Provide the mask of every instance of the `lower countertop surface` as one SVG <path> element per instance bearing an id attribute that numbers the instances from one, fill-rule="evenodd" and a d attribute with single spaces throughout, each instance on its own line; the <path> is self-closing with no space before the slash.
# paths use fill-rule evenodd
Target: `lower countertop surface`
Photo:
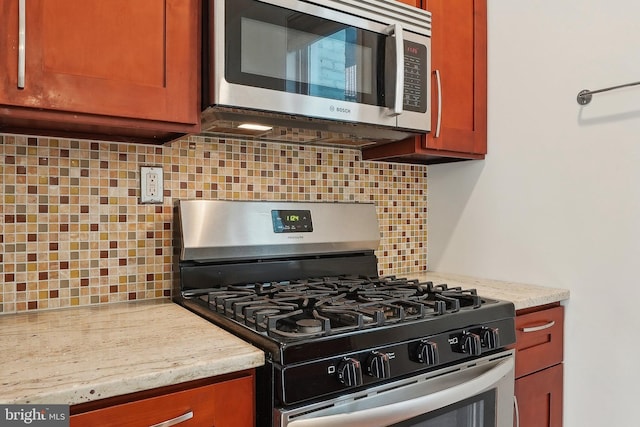
<path id="1" fill-rule="evenodd" d="M 264 352 L 166 299 L 138 302 L 120 303 L 5 315 L 0 316 L 0 403 L 63 404 L 76 404 L 258 367 L 264 364 Z M 405 278 L 476 289 L 479 296 L 489 298 L 512 301 L 516 310 L 563 301 L 569 298 L 569 290 L 436 272 L 421 272 Z"/>
<path id="2" fill-rule="evenodd" d="M 152 300 L 142 302 L 120 303 L 6 315 L 0 316 L 0 403 L 61 404 L 75 404 L 258 367 L 264 364 L 264 352 L 168 300 Z"/>
<path id="3" fill-rule="evenodd" d="M 569 290 L 565 289 L 535 285 L 513 282 L 479 278 L 455 274 L 428 271 L 408 277 L 417 279 L 421 281 L 432 281 L 436 284 L 446 284 L 450 287 L 457 286 L 468 289 L 475 288 L 478 295 L 487 298 L 510 301 L 514 303 L 515 309 L 519 310 L 559 302 L 569 299 L 570 294 Z"/>

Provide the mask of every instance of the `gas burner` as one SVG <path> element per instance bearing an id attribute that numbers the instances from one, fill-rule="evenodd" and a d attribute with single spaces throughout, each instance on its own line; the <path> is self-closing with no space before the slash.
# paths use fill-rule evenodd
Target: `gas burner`
<path id="1" fill-rule="evenodd" d="M 317 333 L 322 331 L 323 324 L 321 320 L 317 319 L 301 319 L 295 322 L 297 326 L 302 333 Z"/>
<path id="2" fill-rule="evenodd" d="M 310 313 L 303 310 L 298 310 L 289 313 L 270 316 L 266 319 L 266 332 L 271 336 L 285 338 L 301 338 L 319 336 L 328 334 L 331 328 L 329 319 L 321 317 L 315 310 Z"/>
<path id="3" fill-rule="evenodd" d="M 428 313 L 427 308 L 428 306 L 418 301 L 414 301 L 410 299 L 398 299 L 356 298 L 355 300 L 342 298 L 330 301 L 324 301 L 316 306 L 321 314 L 325 313 L 334 315 L 339 314 L 343 316 L 349 316 L 355 319 L 354 323 L 361 327 L 373 325 L 380 325 L 414 319 L 424 318 Z M 440 314 L 431 311 L 429 314 Z"/>

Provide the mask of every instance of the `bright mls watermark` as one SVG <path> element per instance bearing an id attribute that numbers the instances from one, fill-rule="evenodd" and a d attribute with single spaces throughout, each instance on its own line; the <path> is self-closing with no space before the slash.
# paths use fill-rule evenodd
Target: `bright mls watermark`
<path id="1" fill-rule="evenodd" d="M 0 427 L 26 426 L 49 427 L 69 427 L 69 405 L 31 405 L 27 404 L 5 405 L 0 405 Z"/>

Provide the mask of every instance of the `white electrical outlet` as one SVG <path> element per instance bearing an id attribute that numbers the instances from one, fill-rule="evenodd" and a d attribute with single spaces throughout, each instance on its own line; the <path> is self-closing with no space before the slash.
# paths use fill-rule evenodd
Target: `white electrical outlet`
<path id="1" fill-rule="evenodd" d="M 147 167 L 143 166 L 140 170 L 140 186 L 141 194 L 140 203 L 163 203 L 163 171 L 162 167 Z"/>

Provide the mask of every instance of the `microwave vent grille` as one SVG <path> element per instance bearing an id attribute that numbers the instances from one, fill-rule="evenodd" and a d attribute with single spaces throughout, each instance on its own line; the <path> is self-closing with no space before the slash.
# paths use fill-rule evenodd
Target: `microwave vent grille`
<path id="1" fill-rule="evenodd" d="M 431 13 L 422 9 L 402 3 L 396 0 L 307 0 L 307 2 L 315 4 L 386 24 L 398 23 L 405 29 L 412 32 L 426 36 L 431 37 Z"/>

